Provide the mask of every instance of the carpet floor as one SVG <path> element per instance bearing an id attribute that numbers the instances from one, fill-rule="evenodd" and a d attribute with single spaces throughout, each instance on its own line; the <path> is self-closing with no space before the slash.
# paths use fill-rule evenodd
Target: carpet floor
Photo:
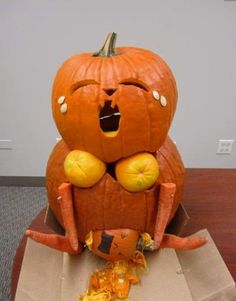
<path id="1" fill-rule="evenodd" d="M 46 206 L 47 200 L 45 188 L 41 187 L 0 187 L 0 301 L 10 301 L 11 270 L 15 252 L 24 232 L 30 224 L 33 218 Z"/>

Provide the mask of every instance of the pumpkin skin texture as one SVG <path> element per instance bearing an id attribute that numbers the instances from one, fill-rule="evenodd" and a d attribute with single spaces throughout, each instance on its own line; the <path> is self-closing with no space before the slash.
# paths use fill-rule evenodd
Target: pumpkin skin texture
<path id="1" fill-rule="evenodd" d="M 145 49 L 125 47 L 116 49 L 117 55 L 108 57 L 95 57 L 90 53 L 78 54 L 68 59 L 59 70 L 54 81 L 52 95 L 52 109 L 55 122 L 60 133 L 70 150 L 80 150 L 89 152 L 105 162 L 112 162 L 142 151 L 154 152 L 164 143 L 176 108 L 177 96 L 176 83 L 171 71 L 165 62 L 157 54 Z M 116 108 L 120 114 L 118 129 L 115 132 L 112 128 L 107 133 L 101 128 L 99 115 L 108 103 L 111 110 Z M 153 91 L 156 91 L 167 100 L 166 106 L 162 106 L 160 101 L 153 97 Z M 65 96 L 66 113 L 61 111 L 62 106 L 58 101 L 61 96 Z"/>
<path id="2" fill-rule="evenodd" d="M 132 229 L 141 232 L 147 232 L 153 237 L 156 216 L 157 212 L 159 189 L 159 183 L 171 182 L 176 184 L 176 191 L 169 221 L 172 219 L 181 200 L 183 192 L 184 176 L 184 167 L 181 158 L 175 145 L 168 137 L 162 146 L 155 154 L 160 170 L 160 174 L 155 185 L 151 188 L 142 192 L 132 193 L 126 191 L 107 171 L 100 181 L 90 188 L 81 188 L 73 186 L 74 214 L 79 241 L 85 243 L 86 235 L 91 231 L 109 229 Z M 46 185 L 49 203 L 56 217 L 63 227 L 62 216 L 60 206 L 57 198 L 59 197 L 58 186 L 62 183 L 67 181 L 64 173 L 63 162 L 70 150 L 62 139 L 54 148 L 48 161 L 46 179 Z"/>

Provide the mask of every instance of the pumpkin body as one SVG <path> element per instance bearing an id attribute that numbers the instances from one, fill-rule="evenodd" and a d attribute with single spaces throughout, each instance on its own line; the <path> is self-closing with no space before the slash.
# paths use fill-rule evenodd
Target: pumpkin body
<path id="1" fill-rule="evenodd" d="M 70 58 L 62 65 L 57 74 L 54 82 L 52 94 L 52 105 L 53 115 L 58 129 L 65 142 L 71 150 L 80 150 L 89 152 L 105 162 L 112 162 L 142 151 L 155 152 L 164 143 L 175 111 L 177 99 L 177 91 L 175 81 L 171 71 L 167 65 L 157 54 L 145 49 L 123 47 L 125 48 L 116 48 L 118 55 L 109 57 L 94 57 L 92 53 L 78 54 Z M 117 119 L 104 130 L 107 120 L 103 114 L 104 110 L 108 115 L 112 112 L 121 115 Z M 167 102 L 164 108 L 153 96 L 153 91 L 157 91 Z M 61 96 L 65 99 L 66 110 L 61 111 Z"/>
<path id="2" fill-rule="evenodd" d="M 119 258 L 119 252 L 128 257 L 134 252 L 138 236 L 145 231 L 153 238 L 156 222 L 159 196 L 161 183 L 176 183 L 176 191 L 172 208 L 169 217 L 169 222 L 175 213 L 181 199 L 183 191 L 184 171 L 183 163 L 175 146 L 167 134 L 176 109 L 177 97 L 177 91 L 174 77 L 168 65 L 156 54 L 148 50 L 132 47 L 114 48 L 115 33 L 111 33 L 107 39 L 102 49 L 95 54 L 89 53 L 77 54 L 67 60 L 60 68 L 55 78 L 52 93 L 52 108 L 54 120 L 63 140 L 56 145 L 48 161 L 46 181 L 49 202 L 52 209 L 59 222 L 63 225 L 58 189 L 61 184 L 69 180 L 72 184 L 73 204 L 73 213 L 79 241 L 84 244 L 87 236 L 92 231 L 94 235 L 94 252 L 99 255 L 99 248 L 103 249 L 102 240 L 102 234 L 109 241 L 108 237 L 112 236 L 115 242 L 111 245 L 112 253 L 107 257 L 103 254 L 103 258 L 112 259 Z M 73 152 L 90 154 L 96 157 L 96 161 L 101 162 L 104 167 L 91 186 L 77 178 L 78 166 L 65 163 L 65 172 L 63 166 L 66 157 L 69 158 Z M 152 171 L 147 174 L 151 180 L 141 189 L 129 185 L 132 178 L 124 179 L 124 174 L 130 177 L 130 171 L 125 168 L 133 164 L 133 159 L 142 155 L 143 159 L 148 157 L 152 159 Z M 126 240 L 121 238 L 126 230 Z M 86 176 L 93 173 L 93 169 L 88 172 Z M 79 175 L 83 170 L 80 165 Z M 147 168 L 146 162 L 142 168 Z M 115 175 L 117 171 L 117 180 Z"/>
<path id="3" fill-rule="evenodd" d="M 171 220 L 180 202 L 183 193 L 184 171 L 183 164 L 175 145 L 168 137 L 163 145 L 155 154 L 160 170 L 160 174 L 156 182 L 150 189 L 140 192 L 132 193 L 125 190 L 113 176 L 109 169 L 109 164 L 107 164 L 107 171 L 98 183 L 89 188 L 80 188 L 73 185 L 74 210 L 75 220 L 78 233 L 78 239 L 85 244 L 85 237 L 90 231 L 116 229 L 132 229 L 141 232 L 147 232 L 153 237 L 155 222 L 157 211 L 159 191 L 159 183 L 170 182 L 176 183 L 177 188 L 171 213 Z M 61 211 L 59 203 L 57 199 L 59 197 L 58 190 L 58 186 L 63 182 L 67 181 L 64 173 L 63 162 L 70 150 L 62 139 L 55 147 L 48 161 L 46 181 L 49 203 L 53 211 L 59 222 L 63 225 Z"/>
<path id="4" fill-rule="evenodd" d="M 62 139 L 55 147 L 48 161 L 46 178 L 46 182 L 49 204 L 57 219 L 65 230 L 65 235 L 41 233 L 30 229 L 26 230 L 26 235 L 37 241 L 55 249 L 75 255 L 79 254 L 85 245 L 95 254 L 107 260 L 115 261 L 111 270 L 107 269 L 107 275 L 114 280 L 114 271 L 121 273 L 123 278 L 117 278 L 113 282 L 109 280 L 109 290 L 101 291 L 100 283 L 104 286 L 105 275 L 102 270 L 91 277 L 95 291 L 89 289 L 85 299 L 105 293 L 115 293 L 118 298 L 127 298 L 130 282 L 137 283 L 139 278 L 129 272 L 134 268 L 144 268 L 146 263 L 142 252 L 146 250 L 152 251 L 167 247 L 181 249 L 194 249 L 206 243 L 208 239 L 200 237 L 183 238 L 166 233 L 166 228 L 173 217 L 182 198 L 184 179 L 184 167 L 176 146 L 167 135 L 176 108 L 177 94 L 175 80 L 167 64 L 156 54 L 148 50 L 137 48 L 114 48 L 116 33 L 110 33 L 107 38 L 103 47 L 96 53 L 78 54 L 68 59 L 59 70 L 54 81 L 52 96 L 52 108 L 54 118 Z"/>

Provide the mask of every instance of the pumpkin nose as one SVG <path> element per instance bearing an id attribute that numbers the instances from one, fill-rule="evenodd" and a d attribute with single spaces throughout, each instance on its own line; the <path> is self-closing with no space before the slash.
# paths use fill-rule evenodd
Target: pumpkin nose
<path id="1" fill-rule="evenodd" d="M 103 89 L 105 93 L 109 96 L 111 96 L 115 93 L 113 92 L 116 92 L 116 89 Z"/>

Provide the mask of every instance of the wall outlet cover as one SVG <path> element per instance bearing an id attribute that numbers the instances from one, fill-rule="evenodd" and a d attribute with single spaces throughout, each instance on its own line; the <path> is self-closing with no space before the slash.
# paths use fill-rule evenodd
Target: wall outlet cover
<path id="1" fill-rule="evenodd" d="M 235 140 L 231 139 L 226 140 L 220 139 L 218 142 L 217 152 L 215 153 L 220 154 L 229 154 L 227 155 L 231 154 L 234 141 Z"/>

